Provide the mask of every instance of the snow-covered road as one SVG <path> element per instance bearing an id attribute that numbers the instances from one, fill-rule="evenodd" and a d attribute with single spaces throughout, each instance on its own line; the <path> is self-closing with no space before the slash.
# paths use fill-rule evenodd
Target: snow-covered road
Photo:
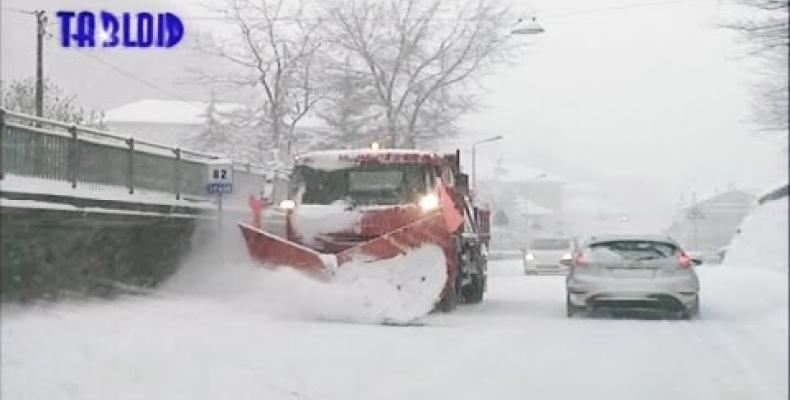
<path id="1" fill-rule="evenodd" d="M 786 399 L 788 395 L 788 288 L 787 273 L 734 267 L 701 267 L 702 306 L 700 319 L 691 321 L 588 318 L 565 318 L 563 276 L 522 276 L 518 260 L 492 262 L 488 297 L 482 305 L 460 307 L 454 314 L 430 314 L 420 326 L 397 327 L 320 321 L 302 307 L 271 305 L 276 294 L 233 296 L 175 292 L 106 302 L 83 302 L 31 308 L 4 308 L 2 316 L 1 398 L 6 399 L 449 399 Z M 299 291 L 282 289 L 293 302 Z"/>

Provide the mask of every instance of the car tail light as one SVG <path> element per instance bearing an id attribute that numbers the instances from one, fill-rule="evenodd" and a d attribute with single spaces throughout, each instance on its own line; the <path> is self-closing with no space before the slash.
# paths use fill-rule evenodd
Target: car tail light
<path id="1" fill-rule="evenodd" d="M 691 266 L 692 264 L 691 258 L 684 252 L 686 251 L 681 251 L 678 255 L 678 262 L 679 266 L 683 268 L 687 268 Z"/>
<path id="2" fill-rule="evenodd" d="M 577 266 L 586 266 L 588 265 L 588 261 L 586 257 L 583 253 L 582 251 L 579 251 L 574 254 L 573 259 L 573 264 Z"/>

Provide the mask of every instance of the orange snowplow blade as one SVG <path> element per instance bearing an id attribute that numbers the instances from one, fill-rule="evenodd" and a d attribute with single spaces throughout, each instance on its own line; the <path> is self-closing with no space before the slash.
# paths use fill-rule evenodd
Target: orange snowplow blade
<path id="1" fill-rule="evenodd" d="M 328 279 L 333 274 L 329 269 L 335 267 L 326 265 L 324 260 L 334 261 L 329 257 L 336 257 L 336 265 L 341 268 L 343 264 L 354 260 L 360 262 L 371 262 L 395 257 L 426 244 L 434 244 L 442 248 L 447 261 L 448 276 L 453 276 L 452 256 L 453 252 L 451 236 L 447 230 L 442 213 L 433 213 L 414 222 L 378 237 L 345 250 L 337 254 L 323 254 L 294 242 L 284 239 L 240 221 L 239 226 L 244 236 L 249 253 L 255 259 L 266 266 L 288 266 L 304 272 L 323 280 Z"/>
<path id="2" fill-rule="evenodd" d="M 369 262 L 396 257 L 404 254 L 408 251 L 426 244 L 434 244 L 443 248 L 446 255 L 451 245 L 451 239 L 446 227 L 441 213 L 435 213 L 371 240 L 343 251 L 337 254 L 338 266 L 352 260 Z"/>
<path id="3" fill-rule="evenodd" d="M 264 265 L 275 267 L 284 266 L 292 267 L 323 280 L 329 278 L 331 274 L 325 265 L 320 253 L 309 248 L 282 238 L 240 221 L 238 224 L 244 237 L 248 251 L 253 258 Z"/>

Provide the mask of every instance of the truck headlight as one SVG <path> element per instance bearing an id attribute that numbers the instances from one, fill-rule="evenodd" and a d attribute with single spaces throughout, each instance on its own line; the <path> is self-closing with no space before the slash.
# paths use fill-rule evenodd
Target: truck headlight
<path id="1" fill-rule="evenodd" d="M 296 205 L 295 201 L 288 199 L 286 200 L 284 200 L 279 203 L 279 207 L 287 210 L 294 209 Z"/>
<path id="2" fill-rule="evenodd" d="M 527 253 L 525 257 L 525 259 L 530 261 L 534 260 L 535 257 L 534 256 L 532 253 Z"/>
<path id="3" fill-rule="evenodd" d="M 423 212 L 428 212 L 437 209 L 439 206 L 439 199 L 437 195 L 433 193 L 430 193 L 425 195 L 420 198 L 418 203 Z"/>

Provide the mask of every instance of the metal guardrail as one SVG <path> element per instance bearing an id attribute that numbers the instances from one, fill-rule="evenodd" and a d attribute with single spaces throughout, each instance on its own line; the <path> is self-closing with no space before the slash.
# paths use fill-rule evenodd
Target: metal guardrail
<path id="1" fill-rule="evenodd" d="M 139 189 L 171 193 L 179 200 L 183 195 L 200 196 L 205 194 L 205 184 L 208 162 L 222 157 L 218 155 L 163 145 L 82 126 L 73 125 L 14 112 L 0 108 L 0 179 L 7 174 L 71 182 L 73 188 L 83 185 L 109 185 L 126 187 L 131 195 Z M 234 169 L 234 186 L 250 193 L 264 193 L 267 178 L 277 180 L 277 171 L 272 167 L 244 162 L 233 161 Z"/>

